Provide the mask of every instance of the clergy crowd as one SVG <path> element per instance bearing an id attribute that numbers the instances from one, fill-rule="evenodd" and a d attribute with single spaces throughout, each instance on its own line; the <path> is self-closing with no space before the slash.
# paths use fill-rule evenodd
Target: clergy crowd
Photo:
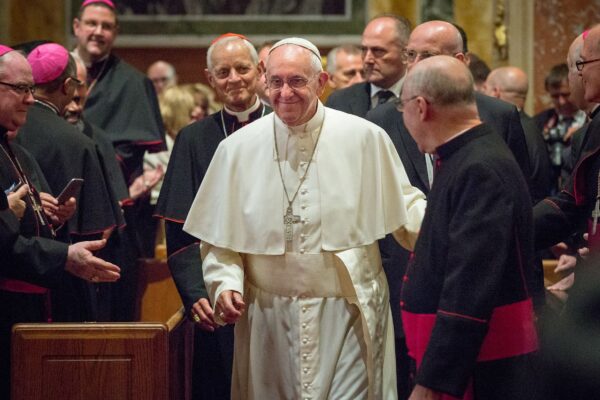
<path id="1" fill-rule="evenodd" d="M 574 38 L 565 63 L 550 70 L 545 86 L 555 105 L 532 119 L 522 111 L 529 84 L 525 72 L 513 66 L 487 71 L 479 86 L 464 30 L 455 24 L 432 20 L 413 27 L 406 18 L 385 13 L 367 22 L 359 45 L 342 44 L 329 52 L 325 70 L 319 48 L 302 37 L 288 37 L 256 47 L 241 33 L 218 34 L 207 49 L 204 73 L 209 84 L 180 85 L 174 66 L 160 59 L 144 75 L 112 52 L 119 25 L 116 5 L 110 0 L 84 0 L 72 24 L 76 42 L 73 51 L 47 40 L 0 47 L 0 244 L 3 260 L 0 272 L 0 398 L 10 398 L 10 346 L 12 325 L 24 322 L 132 321 L 140 257 L 153 257 L 157 230 L 166 242 L 167 263 L 189 319 L 195 325 L 192 386 L 193 399 L 517 399 L 580 398 L 575 390 L 558 390 L 551 377 L 563 374 L 545 364 L 561 365 L 559 351 L 545 353 L 544 337 L 554 338 L 542 323 L 547 312 L 542 260 L 550 254 L 558 259 L 557 271 L 571 273 L 551 289 L 570 289 L 576 299 L 566 305 L 562 322 L 586 307 L 585 282 L 594 282 L 600 213 L 600 25 Z M 582 398 L 589 398 L 586 383 L 577 381 Z M 600 364 L 592 356 L 585 365 Z M 577 369 L 576 359 L 564 364 Z"/>

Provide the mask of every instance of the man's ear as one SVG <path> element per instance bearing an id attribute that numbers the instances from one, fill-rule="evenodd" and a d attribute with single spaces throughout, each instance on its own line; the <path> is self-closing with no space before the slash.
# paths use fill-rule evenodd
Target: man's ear
<path id="1" fill-rule="evenodd" d="M 464 53 L 460 52 L 454 55 L 455 59 L 456 58 L 467 65 L 468 66 L 470 62 L 470 58 L 465 55 Z"/>
<path id="2" fill-rule="evenodd" d="M 323 94 L 325 87 L 326 84 L 329 79 L 329 74 L 324 71 L 319 72 L 318 81 L 317 95 L 320 96 Z"/>
<path id="3" fill-rule="evenodd" d="M 67 95 L 69 92 L 69 85 L 72 83 L 70 82 L 71 78 L 69 77 L 63 81 L 60 88 L 62 94 Z M 72 97 L 75 95 L 73 94 L 74 95 L 70 97 Z"/>
<path id="4" fill-rule="evenodd" d="M 265 66 L 263 61 L 259 61 L 258 66 L 257 64 L 257 69 L 259 73 L 260 77 L 261 76 L 266 73 L 266 66 Z"/>
<path id="5" fill-rule="evenodd" d="M 205 76 L 211 87 L 214 89 L 215 87 L 214 79 L 212 75 L 208 69 L 206 68 L 205 67 L 204 72 Z"/>
<path id="6" fill-rule="evenodd" d="M 80 24 L 80 20 L 78 18 L 74 18 L 73 21 L 72 28 L 74 33 L 77 34 L 78 29 L 79 31 Z"/>
<path id="7" fill-rule="evenodd" d="M 425 98 L 419 96 L 415 100 L 417 107 L 419 115 L 419 120 L 422 122 L 429 120 L 431 118 L 431 114 L 432 110 L 429 103 L 425 100 Z"/>

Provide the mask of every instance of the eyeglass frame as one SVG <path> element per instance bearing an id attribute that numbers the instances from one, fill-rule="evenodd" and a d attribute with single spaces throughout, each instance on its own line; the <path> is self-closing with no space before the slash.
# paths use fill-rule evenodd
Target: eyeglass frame
<path id="1" fill-rule="evenodd" d="M 446 55 L 450 56 L 455 57 L 459 54 L 465 54 L 459 51 L 459 52 L 449 54 L 441 53 L 434 53 L 429 51 L 419 52 L 414 50 L 410 50 L 405 48 L 402 52 L 402 58 L 405 63 L 411 63 L 415 61 L 419 57 L 420 61 L 432 57 L 442 55 Z M 415 53 L 413 57 L 411 57 L 407 54 L 410 52 L 414 52 Z"/>
<path id="2" fill-rule="evenodd" d="M 396 102 L 396 107 L 399 112 L 403 112 L 405 106 L 410 102 L 414 100 L 419 97 L 423 97 L 420 95 L 415 95 L 403 101 L 401 97 L 399 97 Z"/>
<path id="3" fill-rule="evenodd" d="M 75 84 L 79 87 L 81 87 L 84 83 L 82 81 L 75 77 L 71 76 L 70 76 L 66 79 L 70 79 L 75 82 Z"/>
<path id="4" fill-rule="evenodd" d="M 320 74 L 316 74 L 309 78 L 308 79 L 300 76 L 295 76 L 291 78 L 287 79 L 275 78 L 276 79 L 281 80 L 281 87 L 273 87 L 272 84 L 273 77 L 267 78 L 266 81 L 267 88 L 270 90 L 278 91 L 282 90 L 286 83 L 290 89 L 295 90 L 299 90 L 307 86 L 310 81 Z M 296 79 L 303 83 L 299 86 L 291 85 L 289 81 Z"/>
<path id="5" fill-rule="evenodd" d="M 0 81 L 0 84 L 10 87 L 11 89 L 20 95 L 26 95 L 27 93 L 31 93 L 32 97 L 34 95 L 37 88 L 35 85 L 17 84 L 16 84 Z"/>
<path id="6" fill-rule="evenodd" d="M 577 71 L 581 72 L 582 71 L 584 66 L 587 64 L 595 62 L 600 61 L 600 58 L 595 58 L 597 59 L 587 60 L 577 60 L 575 63 L 575 64 Z"/>

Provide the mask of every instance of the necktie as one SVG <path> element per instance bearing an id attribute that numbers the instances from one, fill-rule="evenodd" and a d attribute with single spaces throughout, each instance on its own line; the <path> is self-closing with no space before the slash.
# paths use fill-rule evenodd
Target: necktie
<path id="1" fill-rule="evenodd" d="M 393 95 L 394 94 L 390 91 L 388 90 L 382 90 L 377 93 L 378 98 L 377 105 L 380 105 L 386 103 Z"/>

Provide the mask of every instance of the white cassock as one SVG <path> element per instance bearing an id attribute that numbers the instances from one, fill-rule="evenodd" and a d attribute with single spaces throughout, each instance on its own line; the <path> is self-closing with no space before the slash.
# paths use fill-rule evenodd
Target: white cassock
<path id="1" fill-rule="evenodd" d="M 407 247 L 414 245 L 425 209 L 424 195 L 410 184 L 400 160 L 387 134 L 379 127 L 361 118 L 325 107 L 319 102 L 316 114 L 307 124 L 289 128 L 273 113 L 246 126 L 222 142 L 216 152 L 188 215 L 183 230 L 201 239 L 204 279 L 213 304 L 223 290 L 234 290 L 243 294 L 247 310 L 236 325 L 232 393 L 232 399 L 396 399 L 394 343 L 387 282 L 381 264 L 377 240 L 392 232 Z M 276 133 L 283 179 L 291 200 L 307 168 L 308 172 L 293 203 L 293 214 L 300 216 L 300 222 L 294 225 L 292 242 L 285 242 L 283 216 L 288 205 L 277 164 L 274 129 Z M 316 148 L 311 166 L 308 162 L 316 142 Z"/>

